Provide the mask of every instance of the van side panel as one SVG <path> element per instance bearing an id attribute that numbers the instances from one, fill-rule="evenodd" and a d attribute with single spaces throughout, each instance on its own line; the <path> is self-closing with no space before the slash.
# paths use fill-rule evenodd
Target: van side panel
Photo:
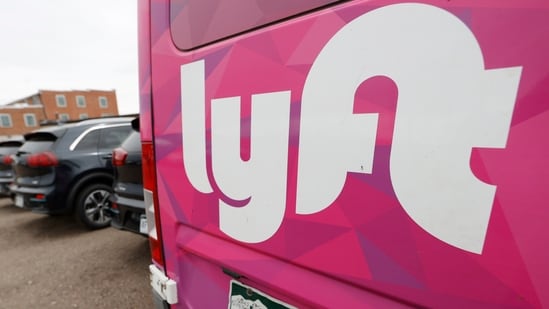
<path id="1" fill-rule="evenodd" d="M 178 308 L 224 308 L 228 305 L 231 279 L 238 280 L 288 304 L 302 308 L 386 308 L 409 307 L 457 308 L 549 308 L 549 207 L 549 57 L 549 4 L 545 1 L 421 1 L 410 3 L 391 0 L 345 1 L 187 51 L 178 50 L 172 39 L 173 32 L 190 30 L 171 27 L 170 1 L 150 0 L 150 54 L 141 53 L 141 90 L 142 124 L 142 139 L 154 141 L 166 274 L 178 283 Z"/>

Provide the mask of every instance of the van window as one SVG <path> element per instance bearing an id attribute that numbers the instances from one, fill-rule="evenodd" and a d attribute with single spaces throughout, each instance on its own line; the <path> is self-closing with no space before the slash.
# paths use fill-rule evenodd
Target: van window
<path id="1" fill-rule="evenodd" d="M 188 50 L 203 45 L 249 30 L 295 15 L 321 7 L 342 0 L 258 0 L 254 1 L 248 0 L 171 0 L 170 5 L 171 33 L 175 45 L 182 50 Z"/>

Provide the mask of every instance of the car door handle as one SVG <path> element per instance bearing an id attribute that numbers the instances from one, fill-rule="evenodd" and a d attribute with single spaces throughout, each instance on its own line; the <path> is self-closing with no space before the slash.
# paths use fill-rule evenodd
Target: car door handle
<path id="1" fill-rule="evenodd" d="M 105 155 L 101 158 L 108 160 L 112 159 L 112 154 L 108 154 L 110 155 Z"/>

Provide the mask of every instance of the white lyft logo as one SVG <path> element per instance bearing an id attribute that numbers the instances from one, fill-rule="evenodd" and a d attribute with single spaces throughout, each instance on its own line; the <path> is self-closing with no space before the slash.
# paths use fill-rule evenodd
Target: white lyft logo
<path id="1" fill-rule="evenodd" d="M 521 67 L 485 70 L 481 50 L 471 31 L 456 17 L 439 8 L 418 4 L 397 4 L 371 11 L 353 20 L 336 33 L 321 51 L 308 74 L 302 94 L 300 125 L 296 212 L 304 215 L 317 213 L 329 206 L 341 193 L 348 172 L 371 173 L 377 132 L 378 113 L 354 114 L 353 109 L 355 92 L 361 83 L 372 77 L 387 76 L 398 86 L 398 98 L 390 160 L 391 181 L 398 200 L 410 217 L 428 233 L 449 244 L 474 253 L 481 254 L 496 187 L 482 182 L 473 175 L 469 163 L 472 147 L 504 148 L 507 138 L 521 71 Z M 220 229 L 231 237 L 244 242 L 254 243 L 268 240 L 280 227 L 285 213 L 290 109 L 290 90 L 252 95 L 251 155 L 248 161 L 240 159 L 240 97 L 211 99 L 211 146 L 212 174 L 218 189 L 231 200 L 250 200 L 244 207 L 232 207 L 228 201 L 219 200 Z M 205 94 L 204 60 L 181 65 L 181 95 L 184 167 L 187 175 L 196 190 L 205 193 L 214 192 L 206 171 Z"/>

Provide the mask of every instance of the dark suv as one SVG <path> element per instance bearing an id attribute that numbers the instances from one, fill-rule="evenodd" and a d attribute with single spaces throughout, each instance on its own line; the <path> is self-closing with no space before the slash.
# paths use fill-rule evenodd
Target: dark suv
<path id="1" fill-rule="evenodd" d="M 115 167 L 114 173 L 113 194 L 111 197 L 111 210 L 113 214 L 111 225 L 117 229 L 126 230 L 143 235 L 147 235 L 147 222 L 145 214 L 145 210 L 142 173 L 142 155 L 139 128 L 139 118 L 137 118 L 131 123 L 134 130 L 120 146 L 113 150 L 113 164 Z"/>
<path id="2" fill-rule="evenodd" d="M 76 219 L 91 229 L 106 227 L 110 225 L 110 217 L 106 215 L 106 210 L 109 206 L 109 198 L 112 191 L 113 169 L 111 161 L 113 149 L 119 146 L 132 130 L 130 124 L 133 117 L 115 117 L 88 120 L 45 128 L 34 131 L 25 135 L 25 141 L 15 156 L 13 165 L 16 177 L 14 182 L 10 189 L 14 195 L 14 206 L 30 209 L 34 212 L 48 214 L 61 214 L 74 213 Z"/>
<path id="3" fill-rule="evenodd" d="M 14 181 L 14 175 L 13 170 L 11 165 L 13 161 L 11 155 L 15 154 L 23 142 L 19 140 L 8 140 L 0 142 L 0 196 L 10 196 L 9 185 Z"/>

